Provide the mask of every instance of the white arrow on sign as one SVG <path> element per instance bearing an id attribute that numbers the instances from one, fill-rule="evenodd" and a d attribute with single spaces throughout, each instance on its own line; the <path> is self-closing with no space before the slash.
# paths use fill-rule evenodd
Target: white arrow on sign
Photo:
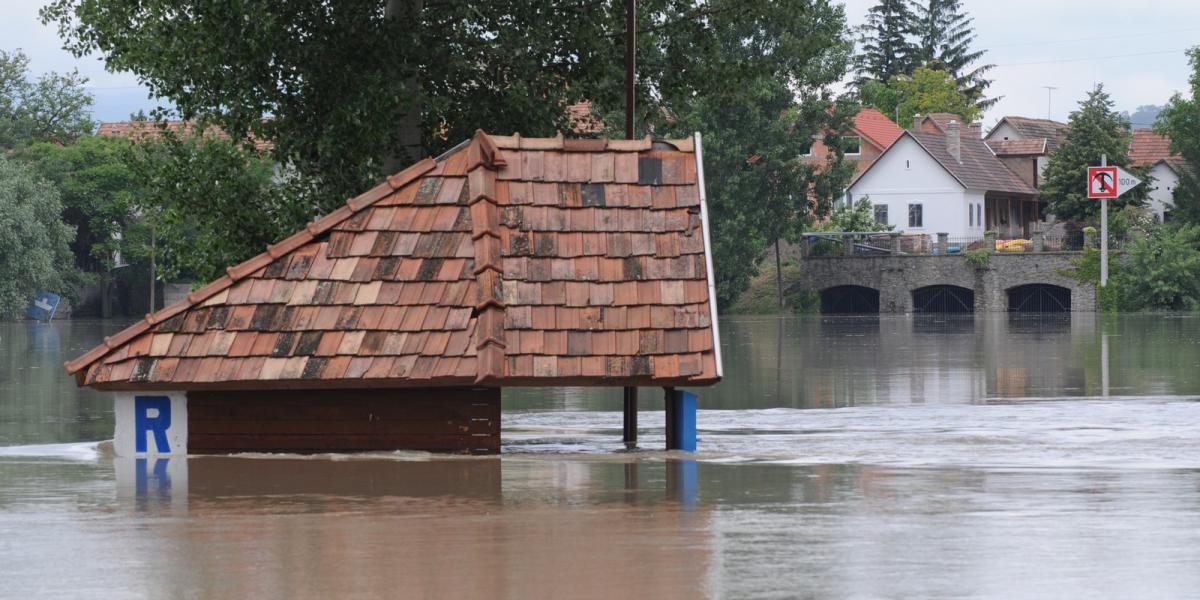
<path id="1" fill-rule="evenodd" d="M 1131 189 L 1143 183 L 1143 181 L 1119 167 L 1117 167 L 1117 196 L 1123 195 Z"/>

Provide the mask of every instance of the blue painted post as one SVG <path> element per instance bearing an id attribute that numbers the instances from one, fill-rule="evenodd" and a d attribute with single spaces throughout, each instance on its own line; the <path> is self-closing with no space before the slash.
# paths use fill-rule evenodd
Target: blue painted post
<path id="1" fill-rule="evenodd" d="M 690 392 L 671 389 L 667 396 L 667 450 L 697 451 L 697 396 Z"/>

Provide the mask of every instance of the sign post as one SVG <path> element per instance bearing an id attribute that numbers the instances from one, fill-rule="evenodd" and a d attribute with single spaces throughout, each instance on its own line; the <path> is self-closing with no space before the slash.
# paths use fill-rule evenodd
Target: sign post
<path id="1" fill-rule="evenodd" d="M 1088 167 L 1088 198 L 1101 199 L 1101 228 L 1100 232 L 1101 246 L 1100 285 L 1105 288 L 1108 278 L 1108 199 L 1117 198 L 1136 186 L 1142 184 L 1141 180 L 1117 166 L 1108 166 L 1106 153 L 1101 155 L 1101 167 Z"/>

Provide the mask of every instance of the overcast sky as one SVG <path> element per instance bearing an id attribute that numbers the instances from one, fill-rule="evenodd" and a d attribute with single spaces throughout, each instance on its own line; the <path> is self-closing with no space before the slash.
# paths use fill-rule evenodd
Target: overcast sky
<path id="1" fill-rule="evenodd" d="M 1041 117 L 1047 116 L 1047 86 L 1054 86 L 1049 115 L 1062 121 L 1095 83 L 1104 83 L 1120 110 L 1134 111 L 1138 105 L 1165 103 L 1173 92 L 1186 90 L 1189 70 L 1183 50 L 1200 43 L 1200 0 L 964 0 L 963 4 L 975 20 L 978 47 L 987 50 L 986 61 L 998 65 L 991 73 L 994 83 L 988 92 L 1004 98 L 984 117 L 988 126 L 1007 114 Z M 105 72 L 102 62 L 94 58 L 76 59 L 62 49 L 55 29 L 41 25 L 36 16 L 41 2 L 26 0 L 0 0 L 0 49 L 22 48 L 31 58 L 33 72 L 78 70 L 88 77 L 95 100 L 96 120 L 123 120 L 132 112 L 157 106 L 131 74 Z M 844 0 L 850 25 L 861 24 L 867 10 L 876 0 Z"/>

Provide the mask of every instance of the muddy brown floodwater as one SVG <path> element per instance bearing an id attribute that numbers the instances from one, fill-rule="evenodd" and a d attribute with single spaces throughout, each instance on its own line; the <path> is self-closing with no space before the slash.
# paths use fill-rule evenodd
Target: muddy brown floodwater
<path id="1" fill-rule="evenodd" d="M 662 413 L 656 390 L 643 390 L 642 451 L 622 452 L 620 390 L 505 390 L 503 455 L 489 458 L 449 458 L 416 453 L 298 457 L 252 455 L 140 461 L 111 458 L 112 407 L 109 395 L 77 389 L 60 365 L 122 326 L 122 322 L 0 323 L 0 598 L 1185 598 L 1200 588 L 1200 317 L 1181 315 L 1012 319 L 982 315 L 968 319 L 729 318 L 722 321 L 726 381 L 700 393 L 700 453 L 663 453 Z"/>

